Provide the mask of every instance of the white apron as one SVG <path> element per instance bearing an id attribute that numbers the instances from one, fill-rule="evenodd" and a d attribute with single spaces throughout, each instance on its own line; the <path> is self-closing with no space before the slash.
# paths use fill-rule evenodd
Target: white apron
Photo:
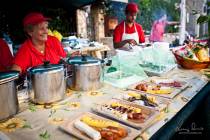
<path id="1" fill-rule="evenodd" d="M 130 39 L 134 39 L 138 45 L 139 43 L 139 37 L 138 33 L 136 29 L 135 22 L 134 24 L 135 32 L 130 34 L 125 33 L 125 28 L 126 26 L 124 21 L 124 31 L 122 37 L 122 41 L 125 40 Z"/>

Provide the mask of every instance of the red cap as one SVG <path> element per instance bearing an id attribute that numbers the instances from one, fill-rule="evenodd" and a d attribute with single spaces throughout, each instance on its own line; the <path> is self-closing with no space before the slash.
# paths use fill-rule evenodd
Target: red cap
<path id="1" fill-rule="evenodd" d="M 138 6 L 136 3 L 130 2 L 132 3 L 128 3 L 125 10 L 128 12 L 133 13 L 137 13 L 139 11 Z"/>
<path id="2" fill-rule="evenodd" d="M 23 21 L 23 25 L 24 27 L 30 24 L 34 25 L 37 24 L 41 22 L 50 20 L 50 18 L 44 17 L 42 13 L 35 12 L 31 12 L 33 13 L 30 13 L 24 17 Z"/>

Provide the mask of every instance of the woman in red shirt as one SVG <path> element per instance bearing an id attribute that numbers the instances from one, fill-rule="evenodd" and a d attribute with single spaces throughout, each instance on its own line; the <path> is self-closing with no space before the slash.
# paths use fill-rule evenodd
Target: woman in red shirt
<path id="1" fill-rule="evenodd" d="M 1 38 L 0 39 L 0 71 L 5 71 L 9 70 L 10 66 L 11 68 L 13 57 L 9 48 L 8 44 Z"/>
<path id="2" fill-rule="evenodd" d="M 126 45 L 127 44 L 135 45 L 140 43 L 144 43 L 145 42 L 145 38 L 143 30 L 141 25 L 135 22 L 138 11 L 139 11 L 138 8 L 137 4 L 133 3 L 128 3 L 125 10 L 126 19 L 118 25 L 117 26 L 114 31 L 114 37 L 113 39 L 114 43 L 114 47 L 116 48 L 120 48 Z"/>
<path id="3" fill-rule="evenodd" d="M 44 17 L 41 13 L 35 12 L 27 15 L 23 20 L 24 31 L 25 31 L 28 37 L 28 39 L 23 43 L 15 56 L 14 63 L 12 67 L 12 70 L 16 70 L 22 72 L 20 73 L 25 73 L 28 68 L 30 67 L 37 66 L 43 64 L 44 61 L 50 61 L 51 64 L 57 64 L 60 60 L 62 58 L 66 57 L 66 53 L 63 48 L 60 41 L 55 37 L 51 36 L 48 36 L 48 22 L 49 18 Z"/>

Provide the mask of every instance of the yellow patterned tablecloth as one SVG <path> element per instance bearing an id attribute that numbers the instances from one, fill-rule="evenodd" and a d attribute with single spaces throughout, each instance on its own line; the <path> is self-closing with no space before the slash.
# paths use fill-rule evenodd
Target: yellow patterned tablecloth
<path id="1" fill-rule="evenodd" d="M 80 92 L 68 90 L 67 93 L 66 98 L 62 101 L 49 106 L 39 105 L 35 105 L 31 103 L 24 103 L 24 102 L 20 104 L 21 108 L 19 113 L 10 120 L 6 122 L 0 123 L 0 139 L 20 140 L 62 140 L 77 139 L 74 137 L 64 132 L 59 128 L 59 124 L 60 124 L 69 118 L 75 117 L 77 115 L 83 112 L 90 111 L 91 107 L 93 107 L 95 102 L 110 100 L 114 96 L 118 94 L 122 94 L 123 90 L 105 84 L 100 90 L 92 92 Z M 190 70 L 183 70 L 177 68 L 167 74 L 166 76 L 171 77 L 178 79 L 187 81 L 190 86 L 185 90 L 179 94 L 174 98 L 166 111 L 161 113 L 156 119 L 154 123 L 142 133 L 138 135 L 142 137 L 137 139 L 148 139 L 154 134 L 165 124 L 173 117 L 207 84 L 207 81 L 199 72 Z"/>

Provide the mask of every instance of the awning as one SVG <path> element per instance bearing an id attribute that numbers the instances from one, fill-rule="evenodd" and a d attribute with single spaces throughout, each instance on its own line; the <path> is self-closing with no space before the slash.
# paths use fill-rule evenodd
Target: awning
<path id="1" fill-rule="evenodd" d="M 51 7 L 62 7 L 69 10 L 72 9 L 76 9 L 82 7 L 86 5 L 93 4 L 95 2 L 101 1 L 99 0 L 46 0 L 44 1 L 39 1 L 40 4 L 43 4 L 47 6 L 47 5 L 51 5 Z"/>
<path id="2" fill-rule="evenodd" d="M 71 5 L 78 8 L 83 6 L 91 4 L 97 1 L 95 0 L 62 0 L 63 2 L 69 5 Z"/>
<path id="3" fill-rule="evenodd" d="M 8 0 L 6 1 L 5 2 L 5 3 L 0 5 L 1 8 L 6 9 L 10 8 L 12 9 L 18 7 L 31 7 L 32 10 L 34 8 L 32 7 L 39 5 L 37 6 L 48 7 L 61 8 L 76 9 L 82 7 L 86 5 L 93 4 L 94 2 L 98 2 L 103 0 L 35 0 L 37 1 L 31 0 L 23 0 L 20 2 L 18 1 Z"/>

